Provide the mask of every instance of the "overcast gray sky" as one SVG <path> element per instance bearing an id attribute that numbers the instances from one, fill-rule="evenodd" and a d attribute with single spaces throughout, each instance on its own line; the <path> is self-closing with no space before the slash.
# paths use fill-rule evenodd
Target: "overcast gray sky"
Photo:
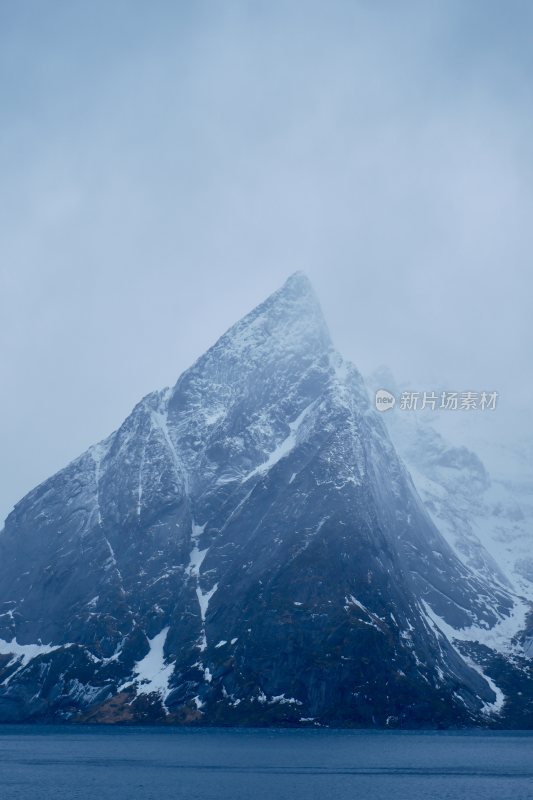
<path id="1" fill-rule="evenodd" d="M 531 396 L 533 204 L 532 57 L 533 4 L 527 0 L 358 1 L 154 2 L 107 0 L 0 1 L 0 377 L 0 518 L 31 488 L 116 427 L 145 393 L 169 384 L 230 325 L 281 284 L 292 271 L 302 268 L 312 279 L 339 349 L 366 373 L 384 362 L 404 378 L 446 380 L 452 389 L 499 389 L 505 402 L 528 402 Z"/>

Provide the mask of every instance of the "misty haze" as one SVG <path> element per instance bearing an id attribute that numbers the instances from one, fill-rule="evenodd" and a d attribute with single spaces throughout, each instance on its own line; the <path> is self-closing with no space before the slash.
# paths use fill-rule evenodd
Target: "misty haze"
<path id="1" fill-rule="evenodd" d="M 0 330 L 2 348 L 0 528 L 0 789 L 6 800 L 45 798 L 354 798 L 533 798 L 533 432 L 531 424 L 531 218 L 533 211 L 531 101 L 533 9 L 523 2 L 276 2 L 26 2 L 16 5 L 0 0 L 1 140 L 2 176 Z"/>

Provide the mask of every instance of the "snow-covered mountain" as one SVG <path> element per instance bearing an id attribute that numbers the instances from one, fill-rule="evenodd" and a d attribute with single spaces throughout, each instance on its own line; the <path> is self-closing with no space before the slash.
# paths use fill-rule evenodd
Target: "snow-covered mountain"
<path id="1" fill-rule="evenodd" d="M 277 292 L 235 325 L 169 389 L 144 397 L 117 431 L 27 495 L 11 512 L 0 535 L 0 720 L 143 721 L 207 724 L 273 724 L 394 726 L 487 724 L 521 726 L 532 725 L 530 661 L 527 656 L 526 607 L 520 588 L 468 530 L 463 537 L 469 548 L 463 553 L 452 530 L 461 526 L 462 497 L 452 520 L 421 498 L 392 443 L 382 416 L 372 409 L 361 374 L 334 351 L 319 305 L 306 277 L 298 272 Z M 474 461 L 467 480 L 485 480 Z M 439 486 L 439 473 L 424 478 Z M 442 483 L 452 505 L 453 489 Z M 508 635 L 521 629 L 512 645 Z M 485 644 L 474 643 L 482 630 Z"/>
<path id="2" fill-rule="evenodd" d="M 475 643 L 510 658 L 515 665 L 521 665 L 526 676 L 531 666 L 522 658 L 533 656 L 533 491 L 533 441 L 523 434 L 517 442 L 507 435 L 505 444 L 497 440 L 502 431 L 492 431 L 493 420 L 474 412 L 402 411 L 397 407 L 383 416 L 397 451 L 406 465 L 428 513 L 462 562 L 472 570 L 511 589 L 514 602 L 513 613 L 491 629 L 473 626 L 463 629 L 450 629 L 439 623 L 453 643 L 466 652 Z M 384 367 L 367 377 L 367 384 L 372 393 L 387 386 L 398 398 L 408 385 L 398 384 L 390 370 Z"/>
<path id="3" fill-rule="evenodd" d="M 395 447 L 407 466 L 419 493 L 435 523 L 462 560 L 470 567 L 496 579 L 511 588 L 516 595 L 521 595 L 533 603 L 533 441 L 522 435 L 519 442 L 508 438 L 504 445 L 498 439 L 498 430 L 493 432 L 493 419 L 481 418 L 480 412 L 437 412 L 430 410 L 412 412 L 396 408 L 383 416 Z M 386 385 L 391 387 L 398 397 L 403 391 L 388 368 L 382 368 L 367 378 L 367 384 L 372 393 Z"/>

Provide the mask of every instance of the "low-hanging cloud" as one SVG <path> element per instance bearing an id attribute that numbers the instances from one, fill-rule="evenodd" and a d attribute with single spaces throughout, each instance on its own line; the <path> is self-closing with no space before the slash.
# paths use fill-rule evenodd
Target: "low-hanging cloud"
<path id="1" fill-rule="evenodd" d="M 0 8 L 1 127 L 0 132 L 2 174 L 0 336 L 2 357 L 0 517 L 27 490 L 118 425 L 138 398 L 154 388 L 170 384 L 218 335 L 299 268 L 307 272 L 316 287 L 338 348 L 366 373 L 383 362 L 415 382 L 434 379 L 460 389 L 497 389 L 507 404 L 521 406 L 533 389 L 528 362 L 532 347 L 530 261 L 532 230 L 531 54 L 528 38 L 533 12 L 526 2 L 362 2 L 226 3 L 57 2 L 5 4 Z"/>

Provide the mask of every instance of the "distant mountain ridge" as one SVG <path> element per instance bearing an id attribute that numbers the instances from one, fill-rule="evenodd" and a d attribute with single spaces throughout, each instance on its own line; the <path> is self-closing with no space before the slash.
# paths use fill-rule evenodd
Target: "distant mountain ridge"
<path id="1" fill-rule="evenodd" d="M 437 528 L 394 448 L 381 415 L 372 409 L 361 374 L 335 352 L 315 294 L 304 274 L 299 273 L 232 328 L 168 389 L 145 396 L 117 431 L 28 494 L 10 514 L 0 535 L 0 721 L 154 722 L 171 724 L 342 725 L 387 727 L 492 725 L 524 728 L 532 725 L 530 661 L 525 651 L 500 652 L 458 647 L 450 632 L 500 629 L 524 605 L 500 574 L 465 563 Z"/>

